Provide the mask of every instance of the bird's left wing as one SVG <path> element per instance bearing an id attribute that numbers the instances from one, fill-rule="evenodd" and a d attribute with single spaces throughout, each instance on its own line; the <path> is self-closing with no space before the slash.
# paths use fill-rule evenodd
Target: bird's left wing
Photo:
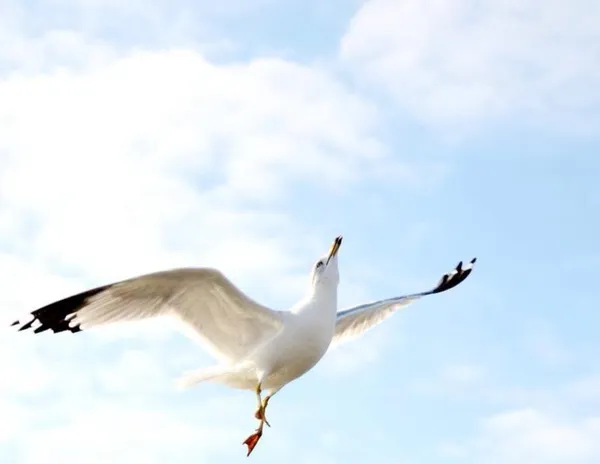
<path id="1" fill-rule="evenodd" d="M 55 302 L 31 312 L 25 320 L 17 320 L 11 325 L 18 326 L 20 331 L 30 329 L 36 334 L 49 330 L 56 333 L 65 332 L 78 332 L 107 324 L 163 317 L 177 322 L 178 328 L 195 340 L 200 341 L 209 352 L 219 359 L 228 362 L 235 362 L 245 356 L 254 346 L 276 335 L 283 327 L 282 313 L 263 306 L 246 295 L 218 270 L 209 268 L 181 268 L 147 274 L 92 289 Z"/>
<path id="2" fill-rule="evenodd" d="M 463 267 L 462 261 L 458 264 L 454 270 L 444 275 L 435 287 L 430 290 L 418 293 L 391 298 L 361 305 L 343 310 L 337 313 L 337 318 L 332 345 L 338 344 L 361 334 L 365 331 L 380 323 L 391 315 L 397 310 L 422 297 L 429 295 L 446 291 L 456 286 L 465 280 L 471 272 L 476 260 L 476 257 Z"/>

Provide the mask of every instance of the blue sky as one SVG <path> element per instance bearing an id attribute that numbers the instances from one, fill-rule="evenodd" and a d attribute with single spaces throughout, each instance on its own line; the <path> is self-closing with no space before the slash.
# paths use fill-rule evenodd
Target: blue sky
<path id="1" fill-rule="evenodd" d="M 358 339 L 331 352 L 313 371 L 284 389 L 270 404 L 270 428 L 251 458 L 260 462 L 527 463 L 591 463 L 600 461 L 600 382 L 596 269 L 600 265 L 599 230 L 600 67 L 597 2 L 510 2 L 385 0 L 316 2 L 223 0 L 219 2 L 101 2 L 94 0 L 5 1 L 0 5 L 0 195 L 0 306 L 4 320 L 86 287 L 179 265 L 218 266 L 248 294 L 278 309 L 287 308 L 302 296 L 311 264 L 341 232 L 341 306 L 427 289 L 459 261 L 478 256 L 477 268 L 465 284 L 448 293 L 421 300 Z M 71 336 L 30 336 L 3 329 L 0 338 L 0 461 L 15 463 L 139 463 L 243 462 L 242 440 L 254 429 L 254 395 L 205 384 L 181 394 L 172 385 L 181 372 L 210 364 L 212 360 L 184 336 L 152 322 Z"/>

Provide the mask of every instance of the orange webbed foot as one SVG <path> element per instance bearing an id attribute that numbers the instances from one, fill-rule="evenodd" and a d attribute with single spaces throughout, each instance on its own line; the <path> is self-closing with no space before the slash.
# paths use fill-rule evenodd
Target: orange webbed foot
<path id="1" fill-rule="evenodd" d="M 258 427 L 260 428 L 258 429 L 243 442 L 243 444 L 247 445 L 248 449 L 247 456 L 249 456 L 252 452 L 262 435 L 262 427 Z"/>

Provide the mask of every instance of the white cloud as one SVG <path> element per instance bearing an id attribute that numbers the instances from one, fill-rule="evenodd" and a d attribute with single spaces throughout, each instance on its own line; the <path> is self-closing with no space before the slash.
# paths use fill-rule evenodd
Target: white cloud
<path id="1" fill-rule="evenodd" d="M 219 57 L 244 47 L 244 43 L 237 43 L 223 36 L 217 23 L 219 19 L 232 19 L 238 16 L 246 18 L 248 14 L 261 14 L 272 0 L 253 0 L 249 1 L 227 0 L 218 3 L 207 1 L 194 1 L 170 2 L 162 0 L 120 2 L 113 0 L 41 0 L 31 4 L 25 4 L 16 0 L 3 0 L 0 4 L 0 36 L 3 46 L 0 50 L 0 69 L 7 67 L 22 72 L 34 72 L 58 65 L 78 66 L 89 64 L 91 58 L 87 53 L 94 47 L 94 60 L 109 59 L 114 53 L 113 47 L 130 50 L 145 46 L 161 49 L 172 46 L 185 46 Z M 82 47 L 80 37 L 85 37 L 87 43 Z"/>
<path id="2" fill-rule="evenodd" d="M 451 450 L 454 456 L 462 456 L 470 462 L 505 463 L 568 464 L 590 464 L 600 459 L 600 419 L 593 417 L 578 419 L 555 417 L 535 409 L 506 410 L 485 420 L 479 436 L 471 442 L 464 445 L 445 445 L 444 449 Z"/>
<path id="3" fill-rule="evenodd" d="M 118 463 L 139 462 L 153 463 L 170 462 L 186 462 L 192 457 L 196 460 L 212 460 L 217 453 L 223 454 L 224 449 L 232 449 L 231 444 L 239 441 L 238 435 L 243 436 L 243 431 L 232 428 L 224 428 L 198 425 L 193 421 L 182 419 L 173 414 L 160 409 L 140 408 L 119 403 L 99 404 L 72 418 L 63 425 L 44 430 L 39 430 L 27 436 L 27 443 L 31 445 L 23 447 L 24 455 L 23 462 L 39 464 L 62 462 Z"/>
<path id="4" fill-rule="evenodd" d="M 543 6 L 534 0 L 477 2 L 470 0 L 370 0 L 364 4 L 354 17 L 341 44 L 341 58 L 354 68 L 358 75 L 390 92 L 400 104 L 425 122 L 447 128 L 465 128 L 493 118 L 519 116 L 524 124 L 542 125 L 551 122 L 567 126 L 570 131 L 582 126 L 589 131 L 597 125 L 600 102 L 600 39 L 597 33 L 597 25 L 600 20 L 600 3 L 589 0 L 579 0 L 567 3 L 559 0 L 544 2 Z"/>
<path id="5" fill-rule="evenodd" d="M 294 263 L 285 236 L 295 226 L 286 215 L 278 211 L 294 183 L 308 183 L 325 190 L 346 185 L 367 173 L 382 151 L 371 133 L 376 119 L 372 108 L 318 70 L 275 59 L 225 66 L 211 64 L 195 51 L 177 50 L 162 52 L 134 52 L 102 66 L 76 71 L 67 68 L 33 76 L 10 75 L 0 81 L 0 119 L 4 128 L 0 134 L 0 221 L 13 231 L 28 235 L 28 253 L 67 271 L 105 279 L 162 266 L 200 261 L 258 278 L 254 264 L 259 255 L 263 272 L 285 274 Z M 3 238 L 15 247 L 24 241 L 15 234 Z"/>

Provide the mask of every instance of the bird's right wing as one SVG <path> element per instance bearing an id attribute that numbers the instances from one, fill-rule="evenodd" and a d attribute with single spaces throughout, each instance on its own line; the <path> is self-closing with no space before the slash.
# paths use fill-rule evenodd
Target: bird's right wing
<path id="1" fill-rule="evenodd" d="M 423 292 L 391 298 L 361 305 L 344 310 L 337 313 L 337 318 L 332 345 L 336 345 L 355 337 L 378 324 L 390 316 L 397 310 L 424 296 L 433 294 L 443 292 L 452 288 L 464 281 L 471 272 L 476 259 L 474 258 L 469 264 L 463 267 L 463 263 L 461 261 L 454 270 L 444 275 L 438 283 L 435 288 Z"/>
<path id="2" fill-rule="evenodd" d="M 277 334 L 283 326 L 281 312 L 272 310 L 253 301 L 235 286 L 218 270 L 207 268 L 182 268 L 148 274 L 96 288 L 55 302 L 30 313 L 30 320 L 25 323 L 15 321 L 12 326 L 20 326 L 19 330 L 33 329 L 35 333 L 51 330 L 56 333 L 66 331 L 77 332 L 110 323 L 138 320 L 162 316 L 168 316 L 183 323 L 183 331 L 194 338 L 199 339 L 212 354 L 221 360 L 236 361 L 247 354 L 251 348 Z"/>

